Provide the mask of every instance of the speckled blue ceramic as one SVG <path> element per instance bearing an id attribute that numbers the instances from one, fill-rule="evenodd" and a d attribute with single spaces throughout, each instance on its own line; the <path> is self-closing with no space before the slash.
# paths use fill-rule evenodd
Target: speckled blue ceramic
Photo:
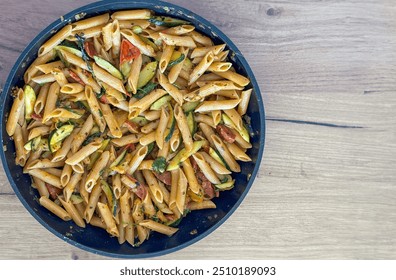
<path id="1" fill-rule="evenodd" d="M 64 16 L 64 20 L 59 19 L 44 30 L 26 47 L 11 70 L 2 93 L 0 113 L 2 117 L 2 127 L 0 136 L 3 142 L 1 146 L 1 157 L 6 174 L 13 189 L 22 203 L 35 219 L 51 232 L 60 238 L 73 245 L 93 253 L 118 258 L 146 258 L 167 254 L 186 247 L 198 241 L 207 236 L 222 224 L 238 207 L 247 194 L 256 176 L 264 150 L 265 134 L 265 113 L 260 91 L 254 76 L 248 64 L 236 46 L 217 28 L 206 20 L 190 11 L 175 5 L 159 1 L 128 1 L 100 1 L 77 9 Z M 10 95 L 11 88 L 15 86 L 24 87 L 23 74 L 32 61 L 36 58 L 38 49 L 51 35 L 51 30 L 58 30 L 69 22 L 73 22 L 77 14 L 86 13 L 86 18 L 104 13 L 136 8 L 149 8 L 159 15 L 166 15 L 183 19 L 191 22 L 195 25 L 197 30 L 213 38 L 216 44 L 225 42 L 230 50 L 230 58 L 234 63 L 237 71 L 242 74 L 248 76 L 254 89 L 247 114 L 251 117 L 253 134 L 252 140 L 253 148 L 248 151 L 248 155 L 254 160 L 250 163 L 241 163 L 242 173 L 233 175 L 236 179 L 236 186 L 230 191 L 222 192 L 220 198 L 214 199 L 218 209 L 213 209 L 191 212 L 179 225 L 180 230 L 170 238 L 161 234 L 153 233 L 149 240 L 136 249 L 127 244 L 119 245 L 116 238 L 111 238 L 106 231 L 88 225 L 85 229 L 80 229 L 72 222 L 64 222 L 39 205 L 38 200 L 38 192 L 30 186 L 31 182 L 30 177 L 22 173 L 22 168 L 15 165 L 15 150 L 14 145 L 5 131 L 5 117 L 11 108 L 12 102 Z"/>

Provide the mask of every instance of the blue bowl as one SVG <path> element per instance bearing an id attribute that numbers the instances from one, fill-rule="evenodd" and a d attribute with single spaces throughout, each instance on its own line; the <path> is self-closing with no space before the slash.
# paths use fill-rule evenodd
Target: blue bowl
<path id="1" fill-rule="evenodd" d="M 241 53 L 230 39 L 211 23 L 188 10 L 178 6 L 164 2 L 151 0 L 141 1 L 125 1 L 100 1 L 77 9 L 65 15 L 62 22 L 61 18 L 42 31 L 24 50 L 13 67 L 6 82 L 0 101 L 0 113 L 2 117 L 1 138 L 3 142 L 1 146 L 1 158 L 5 172 L 14 191 L 22 203 L 35 219 L 56 236 L 79 248 L 93 253 L 116 258 L 144 258 L 164 255 L 184 248 L 198 241 L 207 236 L 222 224 L 238 207 L 249 191 L 259 168 L 264 149 L 265 137 L 265 113 L 262 99 L 258 85 L 251 69 Z M 15 150 L 13 142 L 5 131 L 5 121 L 13 101 L 10 95 L 11 89 L 15 86 L 24 87 L 23 75 L 28 66 L 36 58 L 39 47 L 52 36 L 51 30 L 58 30 L 70 22 L 74 22 L 77 14 L 86 13 L 86 18 L 104 13 L 127 9 L 135 9 L 139 8 L 149 8 L 159 15 L 166 15 L 183 19 L 192 22 L 197 30 L 212 38 L 216 44 L 225 43 L 230 51 L 229 59 L 233 62 L 237 71 L 250 79 L 253 92 L 248 109 L 247 115 L 251 117 L 252 141 L 253 148 L 247 151 L 253 162 L 241 164 L 241 173 L 232 175 L 236 178 L 235 187 L 230 191 L 222 192 L 219 198 L 214 200 L 218 208 L 191 212 L 179 225 L 180 230 L 170 238 L 161 234 L 153 233 L 150 239 L 137 248 L 133 248 L 128 244 L 119 245 L 117 238 L 110 238 L 107 232 L 89 225 L 84 229 L 79 228 L 72 222 L 64 222 L 38 204 L 38 192 L 31 187 L 31 181 L 29 176 L 22 173 L 22 167 L 15 165 Z"/>

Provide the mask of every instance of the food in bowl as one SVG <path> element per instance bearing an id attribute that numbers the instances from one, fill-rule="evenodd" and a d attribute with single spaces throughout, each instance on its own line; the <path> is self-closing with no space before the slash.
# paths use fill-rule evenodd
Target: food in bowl
<path id="1" fill-rule="evenodd" d="M 39 48 L 38 57 L 24 73 L 25 86 L 13 90 L 15 97 L 6 122 L 6 134 L 13 137 L 16 151 L 15 161 L 32 179 L 32 186 L 38 190 L 41 205 L 64 221 L 73 220 L 77 226 L 84 228 L 88 224 L 104 229 L 121 244 L 126 242 L 136 247 L 148 239 L 152 230 L 170 236 L 177 232 L 179 221 L 191 211 L 217 207 L 212 199 L 233 188 L 235 180 L 232 175 L 241 171 L 239 162 L 252 161 L 245 151 L 252 147 L 245 117 L 252 91 L 249 79 L 237 73 L 229 61 L 225 44 L 215 45 L 210 38 L 196 31 L 190 22 L 166 16 L 157 16 L 147 9 L 117 11 L 96 16 L 66 25 Z"/>

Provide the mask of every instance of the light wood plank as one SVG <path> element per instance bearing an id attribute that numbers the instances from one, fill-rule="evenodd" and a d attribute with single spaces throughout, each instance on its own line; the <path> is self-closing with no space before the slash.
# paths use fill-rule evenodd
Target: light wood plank
<path id="1" fill-rule="evenodd" d="M 267 135 L 265 155 L 257 178 L 249 194 L 241 206 L 227 222 L 205 239 L 189 247 L 158 259 L 396 259 L 396 81 L 395 77 L 396 69 L 396 7 L 392 0 L 372 1 L 354 0 L 306 1 L 212 0 L 192 1 L 168 0 L 199 14 L 215 24 L 234 41 L 252 67 L 263 94 L 267 116 Z M 14 195 L 3 171 L 0 171 L 0 237 L 0 259 L 106 259 L 78 249 L 55 237 L 34 220 Z M 8 72 L 22 50 L 39 31 L 62 15 L 79 6 L 94 1 L 40 0 L 23 1 L 2 0 L 0 6 L 0 86 L 4 84 Z"/>

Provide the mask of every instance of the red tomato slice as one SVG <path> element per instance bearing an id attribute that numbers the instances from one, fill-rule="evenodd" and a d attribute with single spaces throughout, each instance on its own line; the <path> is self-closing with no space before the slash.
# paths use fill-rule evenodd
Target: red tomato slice
<path id="1" fill-rule="evenodd" d="M 104 94 L 99 98 L 101 99 L 99 99 L 101 103 L 105 104 L 109 104 L 109 102 L 105 94 Z"/>
<path id="2" fill-rule="evenodd" d="M 121 44 L 120 61 L 120 65 L 121 65 L 125 62 L 132 62 L 133 59 L 137 58 L 140 54 L 140 50 L 130 42 L 128 40 L 124 39 L 123 39 Z"/>
<path id="3" fill-rule="evenodd" d="M 70 77 L 76 82 L 81 84 L 81 85 L 85 86 L 85 84 L 79 76 L 74 72 L 70 70 L 69 71 Z"/>
<path id="4" fill-rule="evenodd" d="M 87 54 L 92 58 L 97 55 L 97 53 L 95 48 L 93 42 L 87 41 L 85 41 L 84 46 L 84 48 Z"/>

